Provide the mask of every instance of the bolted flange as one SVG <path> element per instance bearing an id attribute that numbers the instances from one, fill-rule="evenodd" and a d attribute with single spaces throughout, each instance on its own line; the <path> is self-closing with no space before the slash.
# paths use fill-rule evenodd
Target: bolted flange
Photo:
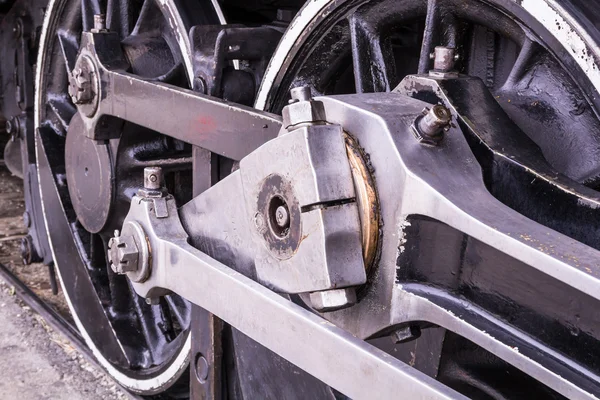
<path id="1" fill-rule="evenodd" d="M 150 272 L 149 257 L 150 255 L 144 231 L 140 224 L 134 221 L 127 221 L 124 225 L 121 233 L 117 230 L 109 241 L 108 246 L 108 260 L 113 271 L 118 274 L 126 274 L 133 282 L 144 282 L 148 277 Z"/>
<path id="2" fill-rule="evenodd" d="M 128 272 L 133 272 L 138 270 L 138 265 L 139 251 L 133 237 L 129 235 L 121 235 L 117 229 L 114 234 L 115 236 L 109 240 L 108 248 L 109 250 L 108 256 L 111 267 L 114 272 L 118 274 L 124 274 Z"/>

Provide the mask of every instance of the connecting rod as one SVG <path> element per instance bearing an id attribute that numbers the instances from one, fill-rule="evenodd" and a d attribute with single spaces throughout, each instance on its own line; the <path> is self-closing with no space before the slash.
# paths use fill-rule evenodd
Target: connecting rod
<path id="1" fill-rule="evenodd" d="M 276 116 L 163 84 L 148 82 L 126 73 L 118 43 L 110 32 L 84 33 L 73 93 L 89 139 L 110 139 L 114 122 L 127 120 L 240 162 L 241 168 L 179 209 L 172 198 L 162 190 L 154 194 L 142 191 L 134 198 L 122 232 L 137 236 L 137 241 L 125 237 L 113 242 L 144 248 L 137 259 L 127 251 L 113 250 L 117 270 L 127 274 L 139 295 L 152 299 L 174 291 L 212 313 L 301 368 L 353 398 L 396 397 L 400 385 L 408 398 L 459 397 L 456 393 L 364 343 L 364 339 L 415 320 L 437 324 L 455 330 L 566 396 L 575 393 L 572 383 L 556 382 L 558 363 L 544 364 L 525 356 L 512 357 L 503 338 L 492 338 L 466 321 L 440 317 L 445 311 L 439 307 L 429 314 L 421 313 L 423 301 L 439 302 L 444 297 L 420 287 L 395 285 L 396 261 L 403 250 L 403 230 L 410 216 L 424 216 L 441 222 L 594 299 L 600 299 L 600 258 L 597 250 L 528 219 L 491 196 L 483 181 L 482 171 L 456 121 L 457 109 L 433 107 L 443 113 L 421 114 L 427 103 L 398 93 L 353 95 L 318 98 L 315 104 L 305 92 L 284 111 L 285 122 Z M 379 249 L 377 272 L 365 299 L 354 305 L 353 290 L 367 284 L 366 264 L 361 253 L 361 225 L 357 203 L 357 189 L 347 157 L 344 135 L 350 135 L 370 157 L 369 168 L 376 172 L 386 233 Z M 275 293 L 301 293 L 309 306 L 322 312 L 345 308 L 325 315 L 333 324 Z M 169 121 L 149 111 L 157 107 L 172 110 Z M 122 261 L 147 260 L 142 272 Z M 341 306 L 329 307 L 322 301 L 341 296 Z M 85 73 L 92 78 L 90 85 L 76 87 Z M 590 385 L 598 384 L 597 376 L 588 373 Z M 426 129 L 434 116 L 435 133 Z"/>
<path id="2" fill-rule="evenodd" d="M 118 36 L 114 31 L 82 32 L 82 42 L 78 60 L 71 74 L 72 80 L 85 79 L 86 87 L 78 87 L 73 82 L 74 101 L 82 115 L 88 137 L 95 140 L 103 140 L 115 137 L 119 131 L 115 126 L 121 120 L 126 120 L 234 160 L 240 160 L 264 143 L 276 137 L 281 128 L 281 117 L 273 114 L 237 104 L 232 104 L 220 99 L 163 83 L 147 81 L 125 71 L 126 65 Z M 165 110 L 170 118 L 165 118 Z M 153 112 L 160 109 L 164 112 Z"/>

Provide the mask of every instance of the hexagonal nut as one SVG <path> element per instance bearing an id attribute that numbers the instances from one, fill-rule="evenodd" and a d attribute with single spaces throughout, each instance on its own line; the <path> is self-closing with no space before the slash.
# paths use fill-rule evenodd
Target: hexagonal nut
<path id="1" fill-rule="evenodd" d="M 337 289 L 310 293 L 309 297 L 312 307 L 319 312 L 326 312 L 333 311 L 348 307 L 355 304 L 357 300 L 355 288 L 344 288 L 342 289 Z"/>
<path id="2" fill-rule="evenodd" d="M 283 122 L 283 126 L 286 128 L 292 127 L 303 123 L 326 122 L 324 106 L 321 101 L 309 100 L 311 101 L 298 101 L 288 105 L 282 110 Z"/>
<path id="3" fill-rule="evenodd" d="M 111 264 L 111 267 L 116 274 L 124 274 L 128 272 L 133 272 L 138 270 L 139 251 L 133 237 L 128 235 L 110 238 L 108 257 Z"/>
<path id="4" fill-rule="evenodd" d="M 417 325 L 409 325 L 411 326 L 406 326 L 399 329 L 395 331 L 391 334 L 392 342 L 396 344 L 404 343 L 419 338 L 421 335 L 421 328 Z"/>

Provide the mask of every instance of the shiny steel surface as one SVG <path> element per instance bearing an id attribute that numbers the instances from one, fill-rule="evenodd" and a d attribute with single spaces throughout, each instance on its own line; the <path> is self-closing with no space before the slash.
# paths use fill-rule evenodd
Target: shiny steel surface
<path id="1" fill-rule="evenodd" d="M 155 218 L 149 207 L 149 202 L 134 198 L 128 219 L 137 221 L 144 227 L 153 251 L 153 272 L 149 280 L 143 284 L 133 284 L 140 295 L 149 297 L 159 295 L 166 289 L 175 291 L 219 317 L 248 336 L 345 394 L 353 398 L 370 398 L 376 393 L 379 398 L 394 398 L 397 394 L 397 385 L 402 385 L 404 394 L 411 398 L 465 398 L 457 393 L 312 313 L 296 305 L 261 285 L 213 259 L 188 244 L 187 235 L 177 216 L 177 208 L 172 200 L 167 202 L 171 217 L 164 219 Z M 263 328 L 256 320 L 268 320 L 270 326 L 278 328 L 277 334 Z"/>

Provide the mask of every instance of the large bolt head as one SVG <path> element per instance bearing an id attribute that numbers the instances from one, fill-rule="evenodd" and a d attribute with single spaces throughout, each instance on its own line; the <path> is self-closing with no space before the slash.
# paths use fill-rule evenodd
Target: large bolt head
<path id="1" fill-rule="evenodd" d="M 79 105 L 89 105 L 94 102 L 96 95 L 95 90 L 98 90 L 94 86 L 96 83 L 95 70 L 91 60 L 87 57 L 80 57 L 71 73 L 69 80 L 69 94 L 74 104 Z M 90 110 L 95 110 L 95 106 L 89 106 Z"/>
<path id="2" fill-rule="evenodd" d="M 109 248 L 108 255 L 112 270 L 118 274 L 125 274 L 128 272 L 134 272 L 138 270 L 139 251 L 133 237 L 128 235 L 123 235 L 123 236 L 111 238 L 108 245 Z"/>
<path id="3" fill-rule="evenodd" d="M 434 145 L 438 143 L 442 140 L 444 131 L 448 130 L 450 127 L 452 116 L 451 112 L 445 107 L 441 105 L 436 105 L 429 109 L 427 108 L 423 110 L 423 115 L 417 117 L 412 127 L 413 132 L 419 141 L 426 144 Z"/>
<path id="4" fill-rule="evenodd" d="M 75 68 L 72 74 L 72 77 L 69 88 L 69 92 L 74 103 L 77 104 L 85 104 L 90 103 L 93 98 L 93 94 L 90 76 L 90 72 L 81 68 Z"/>
<path id="5" fill-rule="evenodd" d="M 291 130 L 295 129 L 296 126 L 303 124 L 324 123 L 326 120 L 323 102 L 312 100 L 310 88 L 306 86 L 303 87 L 296 87 L 291 90 L 291 97 L 290 104 L 285 107 L 282 111 L 283 121 L 283 125 L 286 129 Z"/>
<path id="6" fill-rule="evenodd" d="M 324 312 L 333 311 L 351 306 L 355 304 L 357 300 L 356 296 L 356 292 L 354 288 L 344 288 L 342 289 L 338 289 L 316 292 L 310 293 L 310 301 L 313 308 L 320 312 Z"/>
<path id="7" fill-rule="evenodd" d="M 108 257 L 112 270 L 118 274 L 126 274 L 131 281 L 136 282 L 143 282 L 149 278 L 151 268 L 149 263 L 150 257 L 150 250 L 145 232 L 139 223 L 135 221 L 126 221 L 123 226 L 122 232 L 115 231 L 115 236 L 110 239 L 108 246 Z"/>

